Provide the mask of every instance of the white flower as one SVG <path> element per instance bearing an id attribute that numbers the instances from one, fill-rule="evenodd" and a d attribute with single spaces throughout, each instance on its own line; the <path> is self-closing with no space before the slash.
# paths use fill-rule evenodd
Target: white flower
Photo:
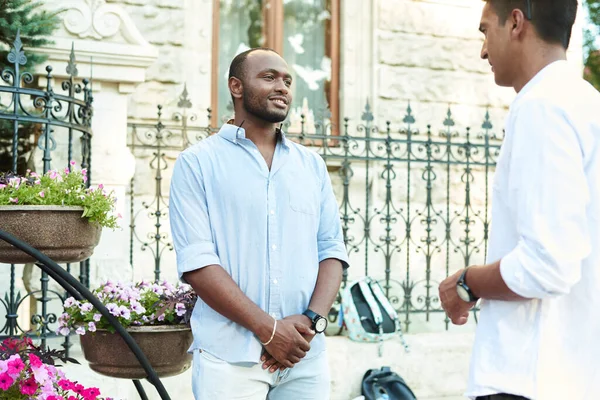
<path id="1" fill-rule="evenodd" d="M 76 329 L 76 334 L 81 335 L 85 335 L 85 331 L 86 332 L 84 327 L 81 326 Z"/>
<path id="2" fill-rule="evenodd" d="M 64 305 L 65 308 L 69 308 L 79 303 L 72 297 L 70 297 L 65 300 Z"/>
<path id="3" fill-rule="evenodd" d="M 94 314 L 93 318 L 95 322 L 99 322 L 101 320 L 102 316 L 101 314 L 97 313 L 95 314 Z"/>
<path id="4" fill-rule="evenodd" d="M 57 333 L 63 336 L 69 336 L 70 332 L 70 329 L 67 327 L 62 327 L 58 329 Z"/>
<path id="5" fill-rule="evenodd" d="M 63 323 L 67 322 L 70 318 L 69 314 L 67 313 L 63 313 L 59 318 L 59 323 Z"/>
<path id="6" fill-rule="evenodd" d="M 117 311 L 117 316 L 120 316 L 126 319 L 129 319 L 130 317 L 130 310 L 125 306 L 120 306 Z"/>
<path id="7" fill-rule="evenodd" d="M 177 303 L 176 306 L 176 312 L 177 316 L 182 316 L 186 313 L 186 309 L 184 304 L 182 303 Z"/>
<path id="8" fill-rule="evenodd" d="M 155 293 L 159 295 L 162 295 L 164 290 L 162 286 L 155 284 L 153 284 L 151 288 L 151 290 Z"/>
<path id="9" fill-rule="evenodd" d="M 45 365 L 43 365 L 37 368 L 32 368 L 33 373 L 35 381 L 38 383 L 43 385 L 49 378 L 49 374 L 47 368 L 46 370 Z"/>
<path id="10" fill-rule="evenodd" d="M 96 330 L 96 326 L 94 322 L 89 322 L 88 326 L 88 330 L 91 332 L 95 332 Z"/>
<path id="11" fill-rule="evenodd" d="M 131 306 L 131 311 L 132 311 L 138 314 L 142 314 L 146 312 L 146 310 L 140 303 L 136 301 L 132 301 Z"/>
<path id="12" fill-rule="evenodd" d="M 79 307 L 81 311 L 85 313 L 91 311 L 93 309 L 93 305 L 89 303 L 85 303 L 87 304 L 80 305 Z"/>
<path id="13" fill-rule="evenodd" d="M 107 309 L 112 315 L 119 316 L 119 307 L 117 304 L 113 303 L 108 303 L 106 306 Z"/>

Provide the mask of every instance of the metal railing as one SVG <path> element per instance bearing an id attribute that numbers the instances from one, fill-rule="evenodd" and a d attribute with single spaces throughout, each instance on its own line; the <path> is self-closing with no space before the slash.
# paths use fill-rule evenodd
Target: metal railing
<path id="1" fill-rule="evenodd" d="M 46 67 L 44 88 L 36 87 L 33 75 L 29 72 L 22 72 L 27 60 L 18 32 L 8 57 L 10 65 L 0 73 L 0 159 L 3 167 L 0 172 L 24 173 L 26 168 L 34 170 L 36 165 L 41 164 L 42 168 L 38 172 L 45 173 L 54 167 L 56 158 L 65 168 L 71 168 L 70 162 L 74 160 L 89 171 L 87 178 L 91 179 L 91 126 L 93 98 L 89 79 L 79 79 L 73 48 L 66 70 L 67 78 L 63 80 L 57 92 L 51 66 Z M 15 336 L 34 330 L 45 347 L 47 338 L 56 336 L 50 326 L 58 320 L 51 308 L 62 310 L 62 302 L 68 293 L 49 289 L 50 280 L 46 271 L 42 272 L 39 289 L 32 288 L 23 296 L 17 287 L 16 275 L 18 267 L 13 264 L 10 268 L 8 290 L 0 300 L 0 305 L 6 313 L 4 323 L 0 322 L 0 337 Z M 36 303 L 27 328 L 18 323 L 19 312 L 33 299 Z M 79 282 L 89 286 L 89 261 L 79 263 Z M 65 337 L 63 345 L 68 352 L 70 345 L 69 337 Z M 66 264 L 65 269 L 70 273 L 73 266 Z M 41 150 L 41 160 L 35 160 L 40 155 L 36 152 Z M 31 264 L 23 268 L 34 269 Z"/>

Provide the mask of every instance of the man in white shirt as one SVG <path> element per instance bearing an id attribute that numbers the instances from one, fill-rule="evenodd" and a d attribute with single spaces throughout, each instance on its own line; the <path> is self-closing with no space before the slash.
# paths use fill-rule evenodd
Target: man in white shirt
<path id="1" fill-rule="evenodd" d="M 480 298 L 481 311 L 474 344 L 467 394 L 471 399 L 591 400 L 600 399 L 600 94 L 566 64 L 566 51 L 576 14 L 577 0 L 487 0 L 482 15 L 480 29 L 485 36 L 481 57 L 490 61 L 497 85 L 513 87 L 518 94 L 511 106 L 506 123 L 506 135 L 497 166 L 493 188 L 492 223 L 487 265 L 475 266 L 459 271 L 442 282 L 439 289 L 442 305 L 454 324 L 462 325 L 467 322 L 470 310 Z"/>

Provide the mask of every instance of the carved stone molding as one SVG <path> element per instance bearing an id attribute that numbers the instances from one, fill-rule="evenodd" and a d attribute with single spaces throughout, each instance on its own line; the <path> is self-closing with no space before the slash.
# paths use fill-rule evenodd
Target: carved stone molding
<path id="1" fill-rule="evenodd" d="M 59 2 L 60 8 L 64 10 L 63 17 L 63 23 L 67 32 L 81 39 L 87 39 L 102 40 L 120 35 L 128 44 L 143 46 L 151 46 L 142 36 L 132 20 L 123 8 L 115 4 L 107 4 L 105 0 L 68 0 Z"/>

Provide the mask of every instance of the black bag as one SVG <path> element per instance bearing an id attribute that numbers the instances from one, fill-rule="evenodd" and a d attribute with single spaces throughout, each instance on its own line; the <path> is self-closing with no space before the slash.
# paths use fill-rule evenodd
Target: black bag
<path id="1" fill-rule="evenodd" d="M 366 372 L 363 378 L 362 385 L 362 394 L 366 400 L 416 400 L 415 395 L 402 378 L 388 367 L 383 367 L 380 369 L 371 369 Z"/>

